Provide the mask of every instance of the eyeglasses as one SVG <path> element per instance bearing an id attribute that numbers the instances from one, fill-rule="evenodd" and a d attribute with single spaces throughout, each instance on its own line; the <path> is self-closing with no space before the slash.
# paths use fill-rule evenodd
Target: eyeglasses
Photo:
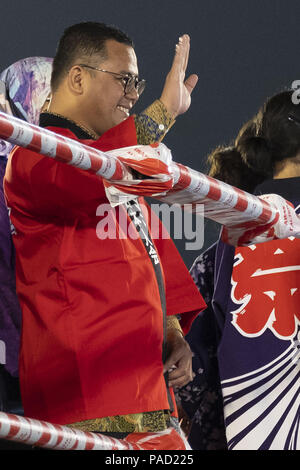
<path id="1" fill-rule="evenodd" d="M 111 74 L 119 78 L 123 83 L 124 90 L 124 94 L 128 94 L 133 91 L 134 88 L 140 97 L 145 88 L 146 84 L 146 80 L 142 79 L 140 79 L 136 76 L 129 74 L 121 74 L 102 69 L 88 65 L 84 64 L 78 64 L 79 66 L 89 68 L 98 71 Z"/>

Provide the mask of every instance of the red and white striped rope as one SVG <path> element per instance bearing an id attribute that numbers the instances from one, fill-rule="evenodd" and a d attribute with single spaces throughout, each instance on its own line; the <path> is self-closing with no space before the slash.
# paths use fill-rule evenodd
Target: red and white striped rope
<path id="1" fill-rule="evenodd" d="M 204 207 L 204 215 L 224 225 L 231 225 L 255 220 L 258 225 L 270 224 L 275 218 L 277 213 L 276 209 L 266 201 L 189 168 L 183 165 L 172 162 L 170 166 L 174 182 L 172 189 L 164 181 L 161 185 L 161 195 L 158 194 L 157 187 L 155 187 L 155 198 L 170 204 L 191 205 L 193 211 L 197 212 L 197 205 L 201 203 Z M 121 190 L 125 193 L 146 196 L 152 196 L 148 188 L 153 186 L 153 179 L 139 181 L 139 185 L 133 186 L 128 179 L 128 169 L 121 161 L 122 155 L 126 155 L 126 149 L 119 149 L 117 153 L 119 159 L 112 155 L 82 144 L 79 142 L 23 121 L 7 114 L 0 112 L 0 137 L 13 144 L 25 147 L 38 153 L 98 175 L 108 181 L 116 183 L 122 182 Z M 139 168 L 134 164 L 135 169 Z"/>
<path id="2" fill-rule="evenodd" d="M 67 426 L 60 425 L 16 415 L 0 412 L 0 438 L 36 447 L 41 447 L 56 450 L 105 450 L 109 451 L 116 450 L 189 450 L 190 448 L 184 435 L 171 427 L 159 432 L 137 432 L 129 433 L 125 439 L 118 439 L 107 436 L 100 433 L 86 432 Z"/>
<path id="3" fill-rule="evenodd" d="M 0 438 L 10 440 L 16 442 L 34 446 L 60 450 L 138 450 L 139 446 L 122 440 L 116 439 L 96 433 L 86 432 L 65 426 L 53 424 L 47 422 L 6 413 L 0 411 Z"/>
<path id="4" fill-rule="evenodd" d="M 4 139 L 13 144 L 27 148 L 41 154 L 90 172 L 109 180 L 122 180 L 127 172 L 125 166 L 115 158 L 91 147 L 83 145 L 76 141 L 71 139 L 54 133 L 48 130 L 26 122 L 19 119 L 13 116 L 0 112 L 0 138 Z"/>

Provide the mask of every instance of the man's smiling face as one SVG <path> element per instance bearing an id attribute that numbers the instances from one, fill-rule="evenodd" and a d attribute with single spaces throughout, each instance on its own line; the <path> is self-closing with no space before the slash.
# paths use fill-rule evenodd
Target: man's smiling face
<path id="1" fill-rule="evenodd" d="M 94 70 L 85 69 L 86 73 L 89 74 L 87 78 L 82 109 L 82 122 L 100 136 L 109 129 L 119 124 L 128 117 L 131 109 L 137 101 L 139 97 L 135 89 L 125 95 L 124 90 L 124 82 L 121 77 L 112 74 Z M 138 76 L 138 72 L 137 59 L 134 50 L 131 46 L 112 40 L 106 40 L 106 58 L 97 64 L 97 68 L 123 75 L 128 74 Z"/>

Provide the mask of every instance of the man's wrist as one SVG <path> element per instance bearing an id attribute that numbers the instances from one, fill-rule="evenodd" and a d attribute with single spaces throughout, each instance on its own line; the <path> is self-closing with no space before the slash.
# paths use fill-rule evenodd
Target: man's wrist
<path id="1" fill-rule="evenodd" d="M 160 142 L 175 122 L 171 115 L 165 106 L 161 101 L 157 99 L 148 107 L 141 113 L 134 116 L 137 135 L 137 143 L 143 145 L 147 145 L 156 142 Z"/>
<path id="2" fill-rule="evenodd" d="M 167 316 L 167 333 L 172 330 L 177 330 L 184 338 L 184 334 L 181 327 L 178 318 L 177 319 L 176 315 L 169 315 L 171 316 Z"/>
<path id="3" fill-rule="evenodd" d="M 144 113 L 148 115 L 154 121 L 166 132 L 171 128 L 175 121 L 175 118 L 173 117 L 173 113 L 169 111 L 168 107 L 165 104 L 161 99 L 157 99 L 147 108 L 145 109 Z"/>
<path id="4" fill-rule="evenodd" d="M 163 106 L 165 110 L 171 118 L 171 119 L 175 121 L 176 117 L 177 119 L 178 114 L 177 110 L 173 109 L 173 108 L 163 96 L 162 95 L 158 101 L 163 105 Z"/>

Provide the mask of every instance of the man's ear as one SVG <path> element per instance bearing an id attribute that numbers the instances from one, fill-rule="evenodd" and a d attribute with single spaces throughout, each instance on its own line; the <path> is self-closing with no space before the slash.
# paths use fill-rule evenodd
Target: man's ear
<path id="1" fill-rule="evenodd" d="M 84 89 L 84 85 L 86 77 L 86 75 L 81 67 L 77 65 L 75 65 L 69 70 L 68 77 L 68 85 L 71 92 L 75 94 L 80 95 L 83 93 Z"/>

